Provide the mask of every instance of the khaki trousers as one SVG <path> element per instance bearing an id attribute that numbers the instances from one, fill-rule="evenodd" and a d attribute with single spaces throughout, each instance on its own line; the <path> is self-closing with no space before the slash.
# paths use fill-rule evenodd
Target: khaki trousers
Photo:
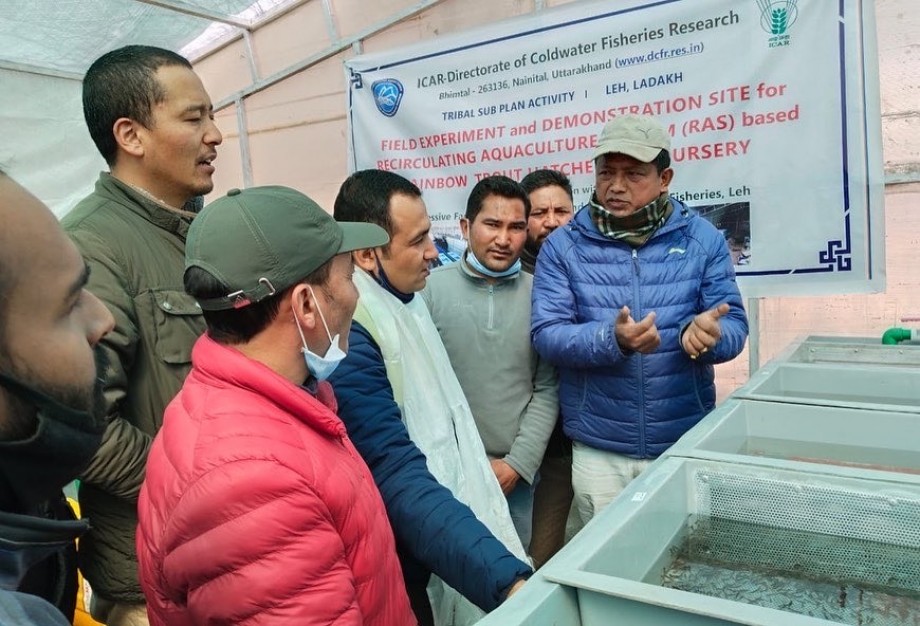
<path id="1" fill-rule="evenodd" d="M 94 619 L 109 626 L 149 626 L 145 604 L 138 604 L 116 603 L 100 598 L 94 595 L 91 602 L 91 614 Z"/>
<path id="2" fill-rule="evenodd" d="M 110 612 L 106 626 L 149 626 L 149 621 L 147 615 L 145 604 L 115 604 Z"/>
<path id="3" fill-rule="evenodd" d="M 574 502 L 582 521 L 586 524 L 605 507 L 635 478 L 652 462 L 647 459 L 637 459 L 591 447 L 575 440 L 573 444 L 572 481 L 574 493 Z"/>

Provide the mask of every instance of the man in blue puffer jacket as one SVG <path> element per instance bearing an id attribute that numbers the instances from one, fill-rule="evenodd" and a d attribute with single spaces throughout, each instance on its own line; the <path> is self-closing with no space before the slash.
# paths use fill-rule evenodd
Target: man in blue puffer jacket
<path id="1" fill-rule="evenodd" d="M 670 136 L 657 120 L 643 116 L 623 116 L 606 123 L 595 152 L 596 183 L 593 198 L 570 223 L 554 232 L 541 247 L 533 289 L 532 336 L 536 350 L 560 370 L 560 405 L 566 434 L 573 440 L 573 485 L 577 509 L 585 523 L 608 504 L 651 460 L 661 454 L 715 406 L 714 364 L 734 359 L 743 349 L 748 327 L 729 252 L 721 232 L 667 193 L 674 172 L 670 167 Z"/>

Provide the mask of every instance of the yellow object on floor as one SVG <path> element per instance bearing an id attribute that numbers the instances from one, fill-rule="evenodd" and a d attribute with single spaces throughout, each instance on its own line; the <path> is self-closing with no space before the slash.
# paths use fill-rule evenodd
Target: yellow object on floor
<path id="1" fill-rule="evenodd" d="M 92 592 L 89 583 L 85 581 L 80 572 L 78 570 L 78 581 L 76 605 L 73 624 L 76 626 L 105 626 L 92 618 L 89 612 L 89 604 Z M 76 516 L 80 518 L 80 511 L 78 502 L 71 498 L 67 499 Z"/>

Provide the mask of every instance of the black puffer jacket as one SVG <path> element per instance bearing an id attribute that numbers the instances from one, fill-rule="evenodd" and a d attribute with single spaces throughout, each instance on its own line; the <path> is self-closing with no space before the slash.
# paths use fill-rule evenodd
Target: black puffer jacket
<path id="1" fill-rule="evenodd" d="M 10 500 L 8 492 L 0 480 L 0 588 L 17 591 L 43 598 L 58 608 L 63 615 L 72 620 L 75 608 L 77 585 L 77 574 L 75 540 L 88 529 L 88 521 L 75 519 L 72 511 L 63 496 L 53 501 L 42 503 L 30 511 L 13 513 L 8 510 L 18 510 L 18 506 Z"/>

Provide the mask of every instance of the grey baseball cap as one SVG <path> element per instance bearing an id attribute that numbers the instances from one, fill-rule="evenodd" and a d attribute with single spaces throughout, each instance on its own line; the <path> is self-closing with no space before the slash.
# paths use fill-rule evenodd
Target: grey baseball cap
<path id="1" fill-rule="evenodd" d="M 627 155 L 646 163 L 653 161 L 662 150 L 670 150 L 670 137 L 667 131 L 655 118 L 649 116 L 625 115 L 616 117 L 607 122 L 598 138 L 594 159 L 608 153 L 619 153 Z"/>

